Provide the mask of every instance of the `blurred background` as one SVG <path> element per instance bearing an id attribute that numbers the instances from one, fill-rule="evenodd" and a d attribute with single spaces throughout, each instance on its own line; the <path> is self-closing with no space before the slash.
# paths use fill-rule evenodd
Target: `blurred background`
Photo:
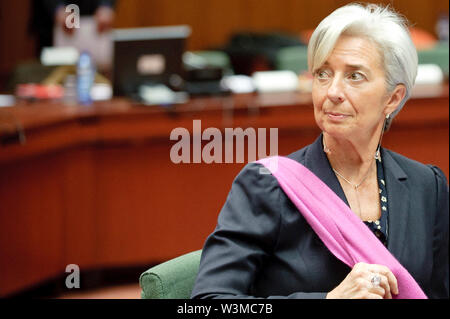
<path id="1" fill-rule="evenodd" d="M 169 156 L 175 141 L 169 138 L 175 128 L 184 128 L 194 137 L 193 119 L 201 119 L 201 128 L 254 128 L 278 128 L 278 154 L 286 155 L 312 142 L 320 133 L 314 122 L 310 93 L 312 77 L 307 73 L 306 48 L 310 35 L 320 21 L 338 7 L 351 2 L 340 0 L 301 1 L 297 0 L 175 0 L 57 1 L 0 1 L 0 297 L 72 298 L 140 298 L 139 275 L 150 267 L 201 247 L 212 231 L 233 179 L 246 163 L 193 163 L 194 149 L 189 163 L 174 163 Z M 448 22 L 449 2 L 442 0 L 393 0 L 374 2 L 391 5 L 409 20 L 411 33 L 419 55 L 419 71 L 413 95 L 384 138 L 384 146 L 418 161 L 438 165 L 449 177 L 448 150 L 448 87 L 449 61 Z M 81 282 L 80 288 L 69 289 L 65 283 L 69 263 L 79 265 Z M 79 12 L 67 10 L 69 4 L 78 4 Z M 267 135 L 267 156 L 271 145 Z"/>

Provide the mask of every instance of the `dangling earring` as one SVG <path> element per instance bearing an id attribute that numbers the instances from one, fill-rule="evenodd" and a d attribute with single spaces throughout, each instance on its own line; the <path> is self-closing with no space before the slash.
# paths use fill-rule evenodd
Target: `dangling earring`
<path id="1" fill-rule="evenodd" d="M 381 145 L 381 141 L 390 116 L 390 114 L 387 114 L 384 122 L 382 130 L 379 141 L 377 149 L 374 157 L 376 158 L 374 159 L 381 161 L 380 151 Z"/>
<path id="2" fill-rule="evenodd" d="M 331 150 L 327 147 L 325 142 L 325 138 L 323 136 L 323 151 L 327 154 L 331 154 Z"/>

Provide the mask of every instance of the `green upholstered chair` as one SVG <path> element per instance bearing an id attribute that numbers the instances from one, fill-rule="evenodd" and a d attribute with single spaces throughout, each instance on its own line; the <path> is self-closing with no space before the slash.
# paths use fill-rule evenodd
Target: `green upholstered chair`
<path id="1" fill-rule="evenodd" d="M 436 64 L 441 67 L 444 74 L 448 76 L 449 74 L 449 42 L 440 42 L 434 47 L 430 49 L 426 50 L 418 50 L 418 54 L 419 64 Z"/>
<path id="2" fill-rule="evenodd" d="M 201 254 L 201 249 L 193 252 L 188 253 L 155 266 L 142 273 L 139 279 L 141 289 L 141 299 L 189 299 L 191 294 L 196 277 L 198 272 Z"/>
<path id="3" fill-rule="evenodd" d="M 287 47 L 279 49 L 276 55 L 275 60 L 275 70 L 289 70 L 299 74 L 304 71 L 308 71 L 307 58 L 307 46 L 290 46 L 292 47 Z"/>

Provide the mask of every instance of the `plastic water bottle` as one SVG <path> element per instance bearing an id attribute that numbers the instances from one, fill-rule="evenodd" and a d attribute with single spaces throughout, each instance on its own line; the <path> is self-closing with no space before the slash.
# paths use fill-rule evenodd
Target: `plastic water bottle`
<path id="1" fill-rule="evenodd" d="M 77 94 L 78 102 L 83 105 L 88 105 L 92 104 L 91 91 L 94 82 L 95 72 L 95 67 L 91 55 L 87 52 L 81 52 L 77 65 Z"/>

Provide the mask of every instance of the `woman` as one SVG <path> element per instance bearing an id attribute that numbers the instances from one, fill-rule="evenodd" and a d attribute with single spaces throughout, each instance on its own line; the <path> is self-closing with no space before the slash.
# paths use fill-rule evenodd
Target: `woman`
<path id="1" fill-rule="evenodd" d="M 338 9 L 322 21 L 312 35 L 308 49 L 308 65 L 314 77 L 312 95 L 316 122 L 323 132 L 315 142 L 288 156 L 306 167 L 334 191 L 369 228 L 411 275 L 429 298 L 448 298 L 448 184 L 440 168 L 419 163 L 380 147 L 382 136 L 409 97 L 417 73 L 417 54 L 402 18 L 388 8 L 372 5 L 365 6 L 352 4 Z M 352 269 L 343 263 L 330 252 L 280 187 L 276 178 L 269 174 L 260 174 L 260 163 L 250 163 L 237 176 L 219 217 L 216 229 L 208 238 L 203 249 L 199 272 L 192 294 L 193 298 L 249 298 L 253 297 L 318 298 L 352 298 L 389 299 L 399 293 L 396 277 L 388 267 L 379 264 L 357 263 Z"/>

